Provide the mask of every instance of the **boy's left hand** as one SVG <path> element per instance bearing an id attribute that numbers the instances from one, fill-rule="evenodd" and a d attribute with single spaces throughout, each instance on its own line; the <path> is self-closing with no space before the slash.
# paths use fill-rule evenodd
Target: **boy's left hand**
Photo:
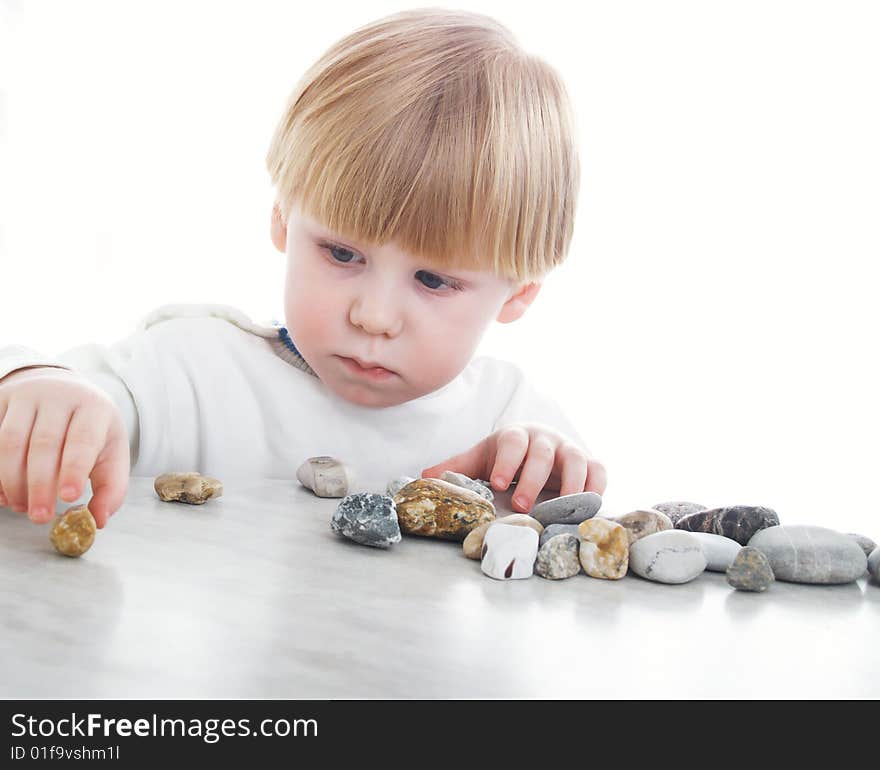
<path id="1" fill-rule="evenodd" d="M 533 423 L 505 427 L 491 434 L 467 451 L 422 471 L 422 477 L 439 478 L 443 471 L 450 470 L 464 474 L 471 478 L 489 480 L 494 490 L 506 490 L 519 471 L 519 477 L 511 505 L 515 510 L 526 513 L 531 510 L 538 495 L 545 486 L 553 490 L 559 490 L 560 496 L 587 491 L 603 494 L 607 483 L 607 476 L 604 466 L 578 445 L 550 427 Z"/>

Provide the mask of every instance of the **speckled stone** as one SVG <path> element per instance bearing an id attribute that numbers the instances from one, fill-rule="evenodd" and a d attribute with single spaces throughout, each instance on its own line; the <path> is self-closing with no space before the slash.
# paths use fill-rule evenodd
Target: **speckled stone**
<path id="1" fill-rule="evenodd" d="M 696 512 L 685 515 L 674 525 L 676 529 L 694 532 L 705 532 L 724 536 L 735 540 L 745 546 L 754 534 L 762 529 L 780 524 L 775 510 L 759 506 L 735 505 Z"/>
<path id="2" fill-rule="evenodd" d="M 545 526 L 556 523 L 565 524 L 578 524 L 594 516 L 600 508 L 602 503 L 602 497 L 594 492 L 583 492 L 563 496 L 544 501 L 535 506 L 529 514 L 535 518 Z"/>
<path id="3" fill-rule="evenodd" d="M 58 553 L 71 557 L 78 557 L 85 553 L 93 544 L 96 534 L 96 524 L 87 506 L 83 505 L 70 508 L 62 515 L 55 519 L 50 529 L 49 536 L 50 541 Z"/>
<path id="4" fill-rule="evenodd" d="M 473 559 L 480 559 L 485 532 L 491 525 L 500 524 L 516 526 L 528 526 L 535 530 L 540 536 L 543 531 L 543 526 L 536 520 L 526 514 L 509 514 L 483 523 L 471 530 L 463 540 L 463 550 L 465 557 Z"/>
<path id="5" fill-rule="evenodd" d="M 538 533 L 529 526 L 490 526 L 485 533 L 481 556 L 481 570 L 490 577 L 500 580 L 530 578 L 533 574 L 538 548 Z"/>
<path id="6" fill-rule="evenodd" d="M 707 571 L 726 572 L 738 553 L 744 547 L 736 541 L 726 537 L 709 533 L 691 532 L 690 535 L 698 540 L 702 548 L 707 561 Z"/>
<path id="7" fill-rule="evenodd" d="M 743 546 L 739 551 L 730 566 L 726 571 L 727 582 L 737 590 L 757 592 L 764 592 L 774 580 L 774 575 L 767 557 L 759 549 L 747 546 Z"/>
<path id="8" fill-rule="evenodd" d="M 407 476 L 401 476 L 390 480 L 386 487 L 386 493 L 393 498 L 399 491 L 402 488 L 411 482 L 416 480 L 415 478 Z"/>
<path id="9" fill-rule="evenodd" d="M 618 523 L 627 530 L 630 545 L 643 537 L 656 532 L 672 529 L 674 524 L 667 515 L 659 511 L 651 509 L 640 509 L 609 519 Z"/>
<path id="10" fill-rule="evenodd" d="M 471 530 L 483 523 L 495 519 L 495 505 L 469 490 L 438 479 L 427 478 L 416 480 L 406 485 L 393 497 L 402 533 L 458 541 L 462 541 Z"/>
<path id="11" fill-rule="evenodd" d="M 680 584 L 688 582 L 699 576 L 705 570 L 707 562 L 699 542 L 687 532 L 677 529 L 671 529 L 649 535 L 635 542 L 630 549 L 629 558 L 630 569 L 639 576 L 654 581 L 669 584 Z"/>
<path id="12" fill-rule="evenodd" d="M 327 498 L 341 498 L 347 496 L 351 486 L 351 476 L 345 465 L 336 458 L 329 456 L 316 456 L 307 459 L 300 465 L 296 472 L 296 476 L 302 485 L 314 492 L 317 496 Z"/>
<path id="13" fill-rule="evenodd" d="M 385 548 L 402 540 L 394 502 L 391 496 L 368 493 L 356 493 L 342 498 L 331 519 L 331 529 L 338 534 L 364 545 Z"/>
<path id="14" fill-rule="evenodd" d="M 465 475 L 457 472 L 447 470 L 442 472 L 441 479 L 448 482 L 470 490 L 474 492 L 490 502 L 494 501 L 494 494 L 491 489 L 480 481 L 472 479 Z"/>
<path id="15" fill-rule="evenodd" d="M 545 527 L 540 536 L 539 547 L 542 547 L 551 538 L 563 534 L 571 534 L 579 539 L 579 525 L 575 524 L 552 524 Z"/>
<path id="16" fill-rule="evenodd" d="M 869 556 L 877 548 L 877 544 L 874 541 L 867 537 L 856 533 L 847 533 L 847 535 L 855 540 L 863 550 L 866 556 Z"/>
<path id="17" fill-rule="evenodd" d="M 612 580 L 622 579 L 626 574 L 628 565 L 629 544 L 627 530 L 616 522 L 602 518 L 594 518 L 582 522 L 579 526 L 579 559 L 585 573 L 591 577 Z"/>
<path id="18" fill-rule="evenodd" d="M 875 580 L 880 581 L 880 547 L 874 549 L 867 559 L 867 566 L 868 570 Z"/>
<path id="19" fill-rule="evenodd" d="M 839 584 L 852 582 L 864 574 L 867 567 L 867 559 L 861 547 L 848 535 L 823 527 L 803 525 L 769 527 L 761 530 L 753 536 L 748 545 L 761 550 L 767 557 L 776 579 L 789 582 L 820 584 Z"/>
<path id="20" fill-rule="evenodd" d="M 655 504 L 652 508 L 666 514 L 672 520 L 673 526 L 683 517 L 691 513 L 707 510 L 706 506 L 690 502 L 680 501 L 672 501 Z"/>
<path id="21" fill-rule="evenodd" d="M 221 482 L 215 478 L 203 475 L 196 472 L 173 472 L 159 475 L 154 481 L 154 489 L 161 500 L 179 502 L 197 505 L 203 504 L 209 499 L 219 497 L 223 494 L 223 487 Z"/>
<path id="22" fill-rule="evenodd" d="M 554 580 L 565 579 L 579 574 L 581 567 L 579 559 L 579 551 L 580 541 L 576 536 L 569 534 L 561 534 L 548 539 L 539 549 L 534 568 L 535 573 L 544 578 Z"/>

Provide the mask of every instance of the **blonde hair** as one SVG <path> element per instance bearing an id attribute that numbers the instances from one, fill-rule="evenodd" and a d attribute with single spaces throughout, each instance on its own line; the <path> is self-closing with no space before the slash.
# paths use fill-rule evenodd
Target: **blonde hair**
<path id="1" fill-rule="evenodd" d="M 284 219 L 294 205 L 338 234 L 375 245 L 395 241 L 404 250 L 443 266 L 488 270 L 516 281 L 537 280 L 563 261 L 570 245 L 580 176 L 573 117 L 562 80 L 552 66 L 524 52 L 507 28 L 488 16 L 463 11 L 429 8 L 399 12 L 361 27 L 332 45 L 300 80 L 275 131 L 266 161 Z"/>

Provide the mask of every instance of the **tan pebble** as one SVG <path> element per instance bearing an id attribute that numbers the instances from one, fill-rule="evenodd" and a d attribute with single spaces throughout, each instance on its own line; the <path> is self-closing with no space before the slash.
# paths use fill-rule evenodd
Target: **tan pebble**
<path id="1" fill-rule="evenodd" d="M 481 559 L 482 546 L 486 530 L 493 524 L 502 524 L 516 526 L 527 526 L 535 530 L 540 537 L 544 529 L 541 523 L 527 514 L 517 513 L 498 517 L 493 521 L 484 522 L 469 532 L 463 542 L 463 550 L 466 557 L 477 560 Z"/>
<path id="2" fill-rule="evenodd" d="M 610 519 L 627 529 L 630 545 L 645 536 L 661 531 L 673 529 L 673 522 L 666 514 L 654 509 L 639 509 Z"/>
<path id="3" fill-rule="evenodd" d="M 592 577 L 614 580 L 622 578 L 627 574 L 629 549 L 628 530 L 612 520 L 592 518 L 580 523 L 578 530 L 581 541 L 579 549 L 579 560 L 586 574 Z"/>
<path id="4" fill-rule="evenodd" d="M 52 544 L 60 554 L 71 557 L 77 557 L 82 555 L 90 548 L 94 541 L 96 532 L 96 523 L 87 506 L 78 506 L 68 510 L 62 515 L 56 518 L 50 530 L 49 537 Z"/>
<path id="5" fill-rule="evenodd" d="M 401 488 L 394 497 L 401 533 L 459 541 L 463 541 L 468 533 L 481 524 L 495 519 L 495 509 L 493 504 L 472 491 L 438 479 L 427 478 L 416 480 Z"/>
<path id="6" fill-rule="evenodd" d="M 194 472 L 165 473 L 155 479 L 154 488 L 161 500 L 166 501 L 177 501 L 190 504 L 202 504 L 208 499 L 221 496 L 223 491 L 222 483 L 217 479 Z"/>

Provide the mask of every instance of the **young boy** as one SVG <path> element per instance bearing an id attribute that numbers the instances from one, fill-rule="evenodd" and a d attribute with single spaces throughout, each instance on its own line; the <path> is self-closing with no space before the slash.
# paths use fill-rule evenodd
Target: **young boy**
<path id="1" fill-rule="evenodd" d="M 292 478 L 303 459 L 331 454 L 350 466 L 361 490 L 402 475 L 438 477 L 446 468 L 488 480 L 501 491 L 518 478 L 512 506 L 528 512 L 543 487 L 565 494 L 605 490 L 606 473 L 554 402 L 534 391 L 515 364 L 472 355 L 490 322 L 508 323 L 520 318 L 539 292 L 542 277 L 566 257 L 580 179 L 573 127 L 564 87 L 551 67 L 523 52 L 507 29 L 485 15 L 428 8 L 398 13 L 360 28 L 331 47 L 302 77 L 275 132 L 266 161 L 278 197 L 271 217 L 271 242 L 287 256 L 284 327 L 257 325 L 233 308 L 210 305 L 166 306 L 149 315 L 134 335 L 112 346 L 84 345 L 52 359 L 22 348 L 0 349 L 0 502 L 42 524 L 52 520 L 57 497 L 74 502 L 91 480 L 89 507 L 100 528 L 124 501 L 129 473 L 148 476 L 176 470 L 197 470 L 225 479 L 238 476 Z"/>

